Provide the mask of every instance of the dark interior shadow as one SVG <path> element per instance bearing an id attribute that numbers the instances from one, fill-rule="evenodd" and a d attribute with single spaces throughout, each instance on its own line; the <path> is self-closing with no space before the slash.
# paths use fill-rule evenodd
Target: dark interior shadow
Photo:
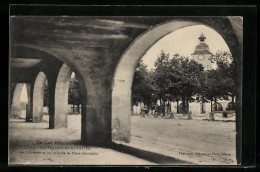
<path id="1" fill-rule="evenodd" d="M 213 120 L 205 119 L 201 119 L 205 121 L 216 122 L 235 122 L 235 120 Z"/>
<path id="2" fill-rule="evenodd" d="M 164 155 L 157 153 L 152 152 L 144 150 L 143 150 L 129 146 L 112 142 L 110 146 L 111 146 L 110 148 L 120 152 L 132 155 L 149 161 L 164 165 L 164 164 L 175 165 L 197 165 L 191 162 L 185 161 L 172 157 Z"/>

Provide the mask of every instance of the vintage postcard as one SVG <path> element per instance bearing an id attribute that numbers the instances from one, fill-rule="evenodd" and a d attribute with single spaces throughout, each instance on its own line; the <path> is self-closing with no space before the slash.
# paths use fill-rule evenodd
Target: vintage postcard
<path id="1" fill-rule="evenodd" d="M 166 165 L 241 165 L 242 84 L 243 54 L 243 17 L 237 16 L 97 16 L 17 16 L 10 16 L 9 113 L 9 165 Z"/>

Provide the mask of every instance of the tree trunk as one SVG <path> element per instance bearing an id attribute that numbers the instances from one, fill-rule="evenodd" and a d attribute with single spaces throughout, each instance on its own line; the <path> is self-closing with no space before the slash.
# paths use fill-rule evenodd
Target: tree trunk
<path id="1" fill-rule="evenodd" d="M 74 103 L 73 105 L 73 115 L 74 113 Z"/>
<path id="2" fill-rule="evenodd" d="M 163 116 L 165 116 L 165 102 L 163 100 Z"/>
<path id="3" fill-rule="evenodd" d="M 234 95 L 232 93 L 232 105 L 234 102 Z"/>
<path id="4" fill-rule="evenodd" d="M 204 101 L 204 98 L 202 96 L 202 109 L 201 110 L 203 114 L 204 111 L 203 105 Z"/>
<path id="5" fill-rule="evenodd" d="M 215 97 L 215 111 L 217 111 L 217 99 Z"/>
<path id="6" fill-rule="evenodd" d="M 183 115 L 185 115 L 185 96 L 182 96 L 182 100 L 183 110 Z"/>
<path id="7" fill-rule="evenodd" d="M 133 104 L 131 100 L 131 114 L 134 114 L 133 109 Z"/>
<path id="8" fill-rule="evenodd" d="M 172 102 L 168 101 L 167 106 L 167 115 L 170 114 L 171 110 L 171 103 Z"/>
<path id="9" fill-rule="evenodd" d="M 179 100 L 177 100 L 177 113 L 179 113 Z"/>
<path id="10" fill-rule="evenodd" d="M 186 100 L 187 108 L 187 112 L 185 109 L 186 113 L 189 113 L 189 104 L 188 100 Z"/>
<path id="11" fill-rule="evenodd" d="M 77 106 L 77 115 L 79 112 L 79 103 Z"/>

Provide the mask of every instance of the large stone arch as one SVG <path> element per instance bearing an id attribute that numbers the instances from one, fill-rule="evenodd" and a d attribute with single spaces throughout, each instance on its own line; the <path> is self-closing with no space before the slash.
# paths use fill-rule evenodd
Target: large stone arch
<path id="1" fill-rule="evenodd" d="M 35 123 L 40 122 L 42 121 L 43 109 L 43 103 L 44 89 L 44 85 L 46 81 L 46 76 L 43 72 L 39 72 L 35 80 L 33 91 L 33 112 L 32 110 L 33 122 Z"/>
<path id="2" fill-rule="evenodd" d="M 226 42 L 233 56 L 236 55 L 237 59 L 241 59 L 241 54 L 239 56 L 238 54 L 241 53 L 241 43 L 240 46 L 238 42 L 238 37 L 243 37 L 240 35 L 236 35 L 237 32 L 228 28 L 225 30 L 218 30 L 217 26 L 210 26 L 202 21 L 191 21 L 184 19 L 175 19 L 158 25 L 148 30 L 137 38 L 129 47 L 123 54 L 120 59 L 115 70 L 113 81 L 112 90 L 112 136 L 113 140 L 117 140 L 121 141 L 130 142 L 130 125 L 131 103 L 131 99 L 132 83 L 136 66 L 139 61 L 150 47 L 163 37 L 177 30 L 190 26 L 199 25 L 203 25 L 207 26 L 211 28 L 221 35 Z M 241 74 L 241 68 L 238 68 L 239 72 Z M 237 37 L 234 40 L 234 35 Z"/>
<path id="3" fill-rule="evenodd" d="M 19 118 L 21 114 L 19 113 L 21 113 L 20 110 L 20 97 L 22 89 L 24 85 L 23 83 L 17 83 L 15 86 L 12 97 L 11 107 L 10 114 L 10 118 Z"/>
<path id="4" fill-rule="evenodd" d="M 54 123 L 54 128 L 67 127 L 67 117 L 68 93 L 71 75 L 73 71 L 72 70 L 71 68 L 64 63 L 61 68 L 59 72 L 56 84 L 55 91 L 55 104 Z"/>

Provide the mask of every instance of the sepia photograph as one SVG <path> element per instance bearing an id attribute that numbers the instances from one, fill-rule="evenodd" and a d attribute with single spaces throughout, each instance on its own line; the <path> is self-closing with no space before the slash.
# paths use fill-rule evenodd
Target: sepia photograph
<path id="1" fill-rule="evenodd" d="M 9 82 L 8 165 L 143 165 L 147 166 L 162 165 L 241 165 L 242 123 L 242 83 L 243 61 L 243 17 L 239 16 L 22 16 L 10 15 L 10 35 Z"/>

